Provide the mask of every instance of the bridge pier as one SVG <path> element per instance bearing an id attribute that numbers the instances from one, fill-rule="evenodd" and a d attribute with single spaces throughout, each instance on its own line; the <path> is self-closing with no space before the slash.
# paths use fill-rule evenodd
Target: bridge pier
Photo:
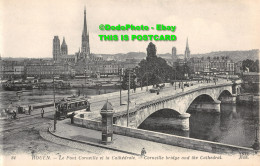
<path id="1" fill-rule="evenodd" d="M 236 102 L 237 95 L 236 94 L 232 94 L 232 96 L 224 96 L 219 98 L 221 99 L 218 99 L 222 102 L 220 103 L 228 103 L 235 104 Z"/>
<path id="2" fill-rule="evenodd" d="M 178 120 L 176 120 L 180 123 L 178 125 L 179 127 L 178 128 L 184 131 L 188 131 L 189 129 L 189 122 L 190 114 L 186 113 L 182 114 L 181 113 L 178 117 Z"/>
<path id="3" fill-rule="evenodd" d="M 189 109 L 197 111 L 212 112 L 216 113 L 220 113 L 220 105 L 221 101 L 217 100 L 213 101 L 215 102 L 205 103 L 206 102 L 199 103 L 195 103 L 191 104 Z"/>

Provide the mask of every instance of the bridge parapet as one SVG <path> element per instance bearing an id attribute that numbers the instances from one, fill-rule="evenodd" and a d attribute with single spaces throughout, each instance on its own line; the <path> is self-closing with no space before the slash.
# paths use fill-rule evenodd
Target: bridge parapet
<path id="1" fill-rule="evenodd" d="M 118 90 L 117 92 L 107 93 L 108 94 L 97 95 L 89 96 L 90 100 L 93 101 L 102 100 L 106 100 L 107 98 L 114 97 L 118 97 L 119 99 L 120 93 Z M 147 87 L 139 87 L 140 88 L 136 88 L 136 92 L 134 93 L 141 93 L 146 90 Z M 127 95 L 128 91 L 128 90 L 122 90 L 121 93 L 123 95 Z M 166 85 L 165 86 L 165 87 L 169 87 L 172 85 L 169 83 L 161 83 Z M 151 84 L 149 87 L 148 85 L 148 89 L 154 88 L 153 87 Z M 133 89 L 129 90 L 131 91 L 133 91 Z"/>
<path id="2" fill-rule="evenodd" d="M 212 83 L 211 85 L 197 85 L 193 87 L 189 87 L 185 88 L 185 90 L 183 93 L 181 89 L 177 89 L 173 95 L 171 90 L 170 92 L 158 95 L 154 94 L 149 95 L 149 98 L 143 98 L 136 101 L 134 105 L 134 103 L 130 105 L 129 113 L 133 113 L 134 112 L 142 109 L 148 107 L 148 106 L 158 104 L 167 101 L 171 100 L 179 96 L 181 96 L 186 95 L 195 91 L 212 88 L 214 88 L 226 86 L 231 86 L 233 82 L 230 82 L 226 83 L 218 84 L 216 85 Z M 117 107 L 114 109 L 117 110 L 114 115 L 114 117 L 119 116 L 123 116 L 121 115 L 127 114 L 126 107 L 125 105 Z"/>

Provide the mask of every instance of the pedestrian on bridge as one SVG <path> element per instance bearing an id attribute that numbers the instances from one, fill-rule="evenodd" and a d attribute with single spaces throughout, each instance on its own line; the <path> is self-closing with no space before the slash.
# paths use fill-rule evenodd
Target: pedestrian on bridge
<path id="1" fill-rule="evenodd" d="M 43 119 L 44 114 L 44 110 L 42 106 L 41 112 L 41 116 Z"/>
<path id="2" fill-rule="evenodd" d="M 30 116 L 31 114 L 31 105 L 28 105 L 29 109 L 28 112 Z"/>

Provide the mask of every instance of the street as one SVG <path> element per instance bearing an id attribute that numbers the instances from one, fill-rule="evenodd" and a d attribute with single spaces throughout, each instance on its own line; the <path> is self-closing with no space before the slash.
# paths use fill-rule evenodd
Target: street
<path id="1" fill-rule="evenodd" d="M 2 139 L 0 142 L 0 149 L 2 149 L 2 155 L 6 156 L 15 155 L 47 155 L 67 154 L 65 153 L 74 154 L 79 154 L 84 153 L 85 155 L 89 155 L 93 154 L 98 155 L 106 153 L 111 153 L 111 151 L 100 148 L 87 145 L 66 146 L 69 143 L 65 143 L 59 140 L 55 143 L 46 140 L 41 137 L 40 132 L 48 135 L 47 130 L 50 125 L 53 124 L 53 112 L 51 111 L 52 107 L 49 107 L 50 110 L 46 111 L 44 118 L 41 118 L 40 113 L 39 115 L 40 110 L 34 110 L 33 114 L 29 115 L 21 116 L 21 114 L 18 114 L 18 119 L 14 120 L 12 119 L 0 120 L 1 129 L 0 136 Z"/>

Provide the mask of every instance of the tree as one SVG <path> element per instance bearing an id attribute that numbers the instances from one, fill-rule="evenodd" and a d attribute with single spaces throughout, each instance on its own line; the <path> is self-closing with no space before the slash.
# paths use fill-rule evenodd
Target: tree
<path id="1" fill-rule="evenodd" d="M 176 79 L 187 79 L 185 78 L 185 74 L 191 75 L 189 74 L 191 74 L 191 70 L 189 66 L 186 64 L 185 64 L 181 66 L 178 64 L 176 67 Z"/>
<path id="2" fill-rule="evenodd" d="M 139 66 L 136 70 L 137 80 L 143 85 L 155 85 L 164 82 L 168 81 L 168 80 L 173 78 L 173 70 L 171 66 L 169 66 L 165 60 L 161 58 L 156 56 L 156 46 L 151 42 L 150 42 L 147 48 L 147 55 L 146 60 L 142 60 L 139 64 Z"/>
<path id="3" fill-rule="evenodd" d="M 259 72 L 259 60 L 257 60 L 252 64 L 251 69 L 250 71 L 255 72 Z"/>
<path id="4" fill-rule="evenodd" d="M 247 59 L 243 61 L 242 63 L 242 67 L 243 71 L 247 70 L 245 69 L 248 68 L 250 72 L 259 72 L 259 60 L 257 60 L 254 62 L 253 60 Z"/>
<path id="5" fill-rule="evenodd" d="M 128 89 L 129 79 L 129 73 L 130 75 L 130 89 L 135 89 L 136 87 L 136 83 L 135 81 L 136 77 L 135 70 L 131 69 L 127 69 L 129 70 L 126 70 L 123 76 L 122 87 L 124 89 Z"/>

